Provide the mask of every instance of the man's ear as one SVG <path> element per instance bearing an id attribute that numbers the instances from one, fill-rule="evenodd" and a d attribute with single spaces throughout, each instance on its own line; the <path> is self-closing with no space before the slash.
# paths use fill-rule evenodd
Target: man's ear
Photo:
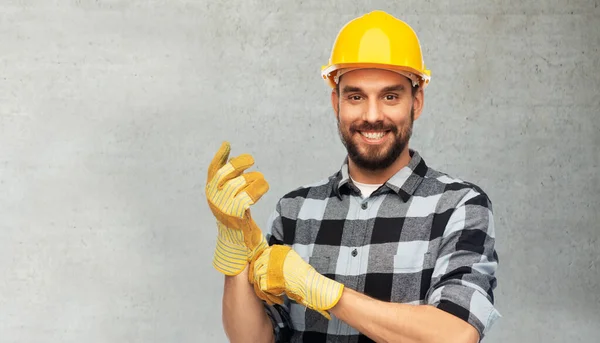
<path id="1" fill-rule="evenodd" d="M 424 92 L 421 86 L 416 92 L 413 99 L 414 119 L 415 120 L 417 120 L 420 116 L 422 112 L 424 105 Z"/>
<path id="2" fill-rule="evenodd" d="M 333 89 L 331 93 L 331 98 L 332 106 L 334 110 L 334 113 L 337 119 L 338 116 L 339 110 L 339 96 L 336 90 L 337 89 Z"/>

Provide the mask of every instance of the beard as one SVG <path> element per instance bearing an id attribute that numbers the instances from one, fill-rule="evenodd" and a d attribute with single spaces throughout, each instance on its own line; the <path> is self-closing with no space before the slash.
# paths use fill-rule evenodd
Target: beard
<path id="1" fill-rule="evenodd" d="M 338 131 L 342 142 L 346 148 L 349 158 L 360 168 L 371 171 L 377 171 L 385 169 L 392 165 L 406 148 L 411 137 L 414 118 L 414 109 L 411 108 L 410 122 L 399 128 L 392 124 L 387 124 L 382 121 L 373 123 L 365 122 L 352 124 L 345 130 L 341 128 L 338 112 Z M 359 131 L 386 131 L 393 136 L 392 142 L 374 146 L 359 143 L 353 140 L 354 135 L 360 135 Z"/>

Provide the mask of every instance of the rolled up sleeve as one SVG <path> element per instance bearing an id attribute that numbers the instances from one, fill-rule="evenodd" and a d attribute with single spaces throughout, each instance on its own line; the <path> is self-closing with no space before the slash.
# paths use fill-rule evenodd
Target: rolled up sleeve
<path id="1" fill-rule="evenodd" d="M 493 292 L 497 284 L 496 273 L 499 260 L 495 248 L 495 237 L 492 206 L 488 197 L 482 192 L 475 190 L 470 190 L 452 212 L 444 232 L 437 261 L 433 273 L 432 286 L 428 293 L 427 303 L 466 321 L 476 328 L 482 339 L 501 315 L 495 307 Z"/>
<path id="2" fill-rule="evenodd" d="M 289 315 L 289 307 L 286 305 L 269 305 L 264 302 L 265 309 L 268 316 L 271 321 L 273 327 L 273 331 L 276 343 L 285 343 L 290 341 L 292 335 L 291 322 Z"/>

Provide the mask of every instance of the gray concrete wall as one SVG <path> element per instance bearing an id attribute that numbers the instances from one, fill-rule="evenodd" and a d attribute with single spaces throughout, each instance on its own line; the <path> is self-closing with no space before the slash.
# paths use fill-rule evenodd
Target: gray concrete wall
<path id="1" fill-rule="evenodd" d="M 230 140 L 235 153 L 251 152 L 272 188 L 252 211 L 259 222 L 264 224 L 278 197 L 296 186 L 326 177 L 338 168 L 344 155 L 329 103 L 329 91 L 319 76 L 320 66 L 326 63 L 334 37 L 345 22 L 372 9 L 383 9 L 409 22 L 419 34 L 432 76 L 423 116 L 416 123 L 413 145 L 433 167 L 479 184 L 490 194 L 495 206 L 500 264 L 497 304 L 504 317 L 491 332 L 486 342 L 599 342 L 600 336 L 600 1 L 303 1 L 274 2 L 270 1 L 107 0 L 35 1 L 3 0 L 0 7 L 0 342 L 226 342 L 219 317 L 223 278 L 210 266 L 216 231 L 202 192 L 207 164 L 222 140 Z"/>

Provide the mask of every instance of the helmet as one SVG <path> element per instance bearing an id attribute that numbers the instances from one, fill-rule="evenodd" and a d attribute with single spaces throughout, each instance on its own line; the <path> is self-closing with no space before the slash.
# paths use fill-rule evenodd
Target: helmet
<path id="1" fill-rule="evenodd" d="M 413 80 L 413 85 L 418 84 L 424 89 L 430 81 L 430 71 L 426 67 L 423 61 L 420 43 L 416 34 L 409 25 L 385 12 L 381 11 L 374 11 L 349 21 L 339 32 L 332 49 L 328 65 L 322 67 L 321 76 L 333 89 L 336 85 L 339 74 L 351 69 L 362 68 L 375 68 L 386 69 L 398 72 Z"/>

